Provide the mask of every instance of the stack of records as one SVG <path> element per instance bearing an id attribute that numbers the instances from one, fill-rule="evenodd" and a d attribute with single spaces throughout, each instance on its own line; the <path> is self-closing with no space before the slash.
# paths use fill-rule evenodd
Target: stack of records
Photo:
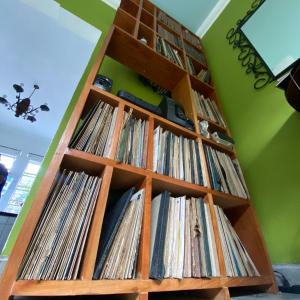
<path id="1" fill-rule="evenodd" d="M 187 138 L 182 136 L 178 136 L 167 130 L 164 131 L 159 125 L 154 131 L 154 142 L 153 165 L 153 171 L 159 173 L 196 184 L 206 186 L 207 184 L 202 172 L 203 168 L 203 159 L 200 154 L 199 145 L 196 140 Z"/>
<path id="2" fill-rule="evenodd" d="M 132 279 L 136 277 L 136 269 L 138 253 L 144 206 L 144 188 L 135 193 L 134 194 L 135 188 L 132 188 L 123 194 L 121 198 L 117 199 L 110 211 L 106 212 L 104 219 L 97 257 L 96 265 L 94 273 L 93 279 Z"/>
<path id="3" fill-rule="evenodd" d="M 182 49 L 182 42 L 180 38 L 171 33 L 167 30 L 162 27 L 162 26 L 158 24 L 157 27 L 157 31 L 161 37 L 165 39 L 171 43 L 172 43 L 178 47 Z"/>
<path id="4" fill-rule="evenodd" d="M 78 173 L 73 171 L 63 170 L 56 183 L 47 201 L 39 221 L 28 247 L 20 269 L 19 279 L 28 280 L 73 280 L 78 278 L 78 273 L 84 248 L 101 182 L 101 178 L 90 176 L 82 172 Z"/>
<path id="5" fill-rule="evenodd" d="M 172 30 L 179 34 L 181 33 L 181 25 L 177 22 L 175 21 L 167 15 L 162 11 L 159 11 L 158 16 L 157 14 L 157 19 L 161 22 L 163 23 Z"/>
<path id="6" fill-rule="evenodd" d="M 187 30 L 182 30 L 183 37 L 193 45 L 196 46 L 201 47 L 201 43 L 200 42 L 199 37 L 194 36 L 194 35 Z"/>
<path id="7" fill-rule="evenodd" d="M 118 109 L 102 101 L 98 101 L 96 105 L 91 109 L 79 126 L 72 138 L 70 143 L 70 147 L 78 150 L 91 153 L 100 156 L 109 157 L 110 155 L 112 141 L 116 120 L 117 113 Z"/>
<path id="8" fill-rule="evenodd" d="M 237 160 L 233 160 L 226 154 L 222 152 L 218 151 L 207 145 L 204 145 L 204 151 L 206 156 L 209 174 L 212 186 L 213 189 L 234 195 L 243 198 L 250 198 L 250 196 L 239 164 Z"/>
<path id="9" fill-rule="evenodd" d="M 227 218 L 222 208 L 215 205 L 214 208 L 216 213 L 219 232 L 221 238 L 221 242 L 223 254 L 225 261 L 226 272 L 227 276 L 233 277 L 250 276 L 260 276 L 260 275 L 254 264 L 230 222 Z"/>
<path id="10" fill-rule="evenodd" d="M 194 90 L 193 91 L 193 100 L 195 104 L 196 110 L 199 115 L 212 121 L 226 128 L 226 124 L 215 102 L 211 100 L 208 98 L 206 98 L 198 92 Z"/>
<path id="11" fill-rule="evenodd" d="M 196 76 L 202 81 L 209 84 L 210 82 L 210 74 L 208 70 L 202 69 L 201 69 L 199 73 Z"/>
<path id="12" fill-rule="evenodd" d="M 164 278 L 177 278 L 179 279 L 191 277 L 209 277 L 220 276 L 219 266 L 214 234 L 209 207 L 202 198 L 187 198 L 184 196 L 175 198 L 170 196 L 170 193 L 165 191 L 152 200 L 151 215 L 151 251 L 150 278 L 156 279 L 160 280 Z"/>
<path id="13" fill-rule="evenodd" d="M 191 75 L 197 75 L 197 73 L 193 64 L 193 62 L 191 58 L 187 56 L 186 55 L 187 59 L 187 64 L 188 70 Z"/>
<path id="14" fill-rule="evenodd" d="M 157 51 L 168 59 L 182 68 L 184 68 L 183 61 L 179 54 L 177 50 L 172 47 L 162 38 L 158 36 L 157 35 L 157 40 L 156 47 Z"/>
<path id="15" fill-rule="evenodd" d="M 186 53 L 194 59 L 198 61 L 204 65 L 206 66 L 207 65 L 205 57 L 203 53 L 196 49 L 192 46 L 184 42 L 184 47 L 186 51 Z"/>
<path id="16" fill-rule="evenodd" d="M 148 121 L 146 120 L 138 119 L 132 116 L 132 108 L 129 112 L 125 112 L 123 117 L 122 130 L 119 141 L 118 150 L 116 156 L 116 160 L 125 163 L 137 166 L 138 167 L 146 168 L 147 151 L 148 135 Z"/>

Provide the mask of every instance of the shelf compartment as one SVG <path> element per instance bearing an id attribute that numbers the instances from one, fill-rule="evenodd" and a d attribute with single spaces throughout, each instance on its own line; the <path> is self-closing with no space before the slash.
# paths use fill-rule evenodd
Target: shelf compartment
<path id="1" fill-rule="evenodd" d="M 266 253 L 266 249 L 263 238 L 262 234 L 259 228 L 258 222 L 256 218 L 254 210 L 250 202 L 249 205 L 245 205 L 236 207 L 232 207 L 226 208 L 226 206 L 221 206 L 224 210 L 227 217 L 230 221 L 255 265 L 259 272 L 263 276 L 268 276 L 271 265 L 270 261 Z M 261 277 L 256 277 L 258 281 Z M 271 276 L 268 280 L 272 281 Z"/>
<path id="2" fill-rule="evenodd" d="M 156 52 L 165 58 L 180 69 L 185 70 L 185 63 L 183 50 L 176 46 L 174 48 L 173 45 L 166 39 L 162 38 L 158 35 L 155 37 L 157 38 L 156 43 Z M 170 51 L 173 53 L 173 55 L 170 55 Z M 177 62 L 180 61 L 182 65 L 181 65 Z M 176 54 L 178 55 L 179 59 L 177 58 Z M 169 52 L 168 49 L 170 50 Z"/>
<path id="3" fill-rule="evenodd" d="M 107 51 L 107 55 L 132 69 L 138 73 L 155 82 L 161 86 L 169 90 L 173 90 L 176 85 L 186 73 L 185 71 L 165 58 L 144 45 L 124 31 L 120 30 L 119 28 L 115 28 L 109 45 Z"/>
<path id="4" fill-rule="evenodd" d="M 154 15 L 155 10 L 155 6 L 149 1 L 148 0 L 144 0 L 143 3 L 143 9 L 147 11 L 151 14 Z"/>
<path id="5" fill-rule="evenodd" d="M 146 26 L 142 23 L 140 23 L 139 26 L 138 34 L 138 38 L 139 42 L 145 45 L 146 45 L 152 49 L 154 48 L 154 33 L 150 28 Z M 143 38 L 146 39 L 147 43 L 148 44 L 146 44 L 140 40 Z"/>
<path id="6" fill-rule="evenodd" d="M 153 15 L 146 10 L 144 8 L 141 13 L 140 22 L 141 22 L 152 30 L 153 30 L 154 26 L 154 19 Z"/>
<path id="7" fill-rule="evenodd" d="M 209 125 L 209 128 L 208 128 L 211 133 L 216 131 L 221 132 L 227 134 L 228 134 L 228 129 L 223 127 L 224 126 L 222 126 L 206 117 L 202 116 L 198 114 L 197 117 L 199 121 L 207 121 Z"/>
<path id="8" fill-rule="evenodd" d="M 196 35 L 188 29 L 186 27 L 182 26 L 182 33 L 183 39 L 191 45 L 200 50 L 201 50 L 201 39 Z"/>
<path id="9" fill-rule="evenodd" d="M 114 20 L 114 24 L 124 30 L 128 33 L 132 35 L 134 34 L 135 27 L 136 23 L 136 19 L 130 14 L 124 10 L 122 9 L 118 9 Z M 129 0 L 128 2 L 130 2 Z"/>
<path id="10" fill-rule="evenodd" d="M 156 30 L 157 34 L 166 40 L 173 46 L 177 49 L 181 51 L 183 50 L 183 46 L 182 41 L 180 36 L 174 33 L 166 26 L 164 26 L 159 23 L 158 23 L 156 27 L 157 27 Z"/>
<path id="11" fill-rule="evenodd" d="M 181 34 L 181 26 L 178 22 L 163 11 L 158 9 L 157 10 L 157 21 L 161 24 L 163 24 L 169 28 L 169 30 L 175 33 L 180 36 Z"/>
<path id="12" fill-rule="evenodd" d="M 207 62 L 203 52 L 199 49 L 191 45 L 185 41 L 184 40 L 183 44 L 186 54 L 194 60 L 200 63 L 205 67 L 207 68 Z"/>
<path id="13" fill-rule="evenodd" d="M 136 2 L 133 0 L 122 0 L 120 4 L 120 8 L 122 9 L 135 18 L 137 18 L 136 17 L 138 13 L 139 7 L 138 3 L 134 3 Z"/>
<path id="14" fill-rule="evenodd" d="M 149 116 L 153 117 L 156 123 L 156 125 L 163 124 L 172 131 L 173 129 L 178 132 L 183 135 L 185 134 L 194 138 L 200 136 L 197 133 L 164 118 L 138 106 L 111 93 L 103 90 L 95 86 L 91 86 L 91 92 L 95 98 L 99 97 L 99 96 L 104 98 L 101 98 L 108 101 L 112 101 L 112 103 L 122 103 L 127 106 L 133 108 L 136 113 L 141 113 L 141 115 Z M 174 98 L 172 94 L 172 97 L 177 101 L 179 101 L 176 94 L 174 94 Z"/>
<path id="15" fill-rule="evenodd" d="M 199 92 L 205 96 L 206 97 L 210 97 L 213 92 L 214 92 L 214 87 L 202 81 L 198 78 L 196 76 L 190 75 L 190 79 L 191 83 L 193 89 Z"/>
<path id="16" fill-rule="evenodd" d="M 111 219 L 112 213 L 116 213 L 116 205 L 125 192 L 127 192 L 130 188 L 134 187 L 136 189 L 132 192 L 134 194 L 143 188 L 144 190 L 144 200 L 143 215 L 141 215 L 140 223 L 141 227 L 141 235 L 139 236 L 139 240 L 136 259 L 137 259 L 137 263 L 131 266 L 134 268 L 136 267 L 137 272 L 136 274 L 136 278 L 130 279 L 126 279 L 123 281 L 136 281 L 140 276 L 141 265 L 139 257 L 143 254 L 141 250 L 141 244 L 144 239 L 142 233 L 142 226 L 144 219 L 145 215 L 146 197 L 147 190 L 146 181 L 146 177 L 142 175 L 132 172 L 123 170 L 123 169 L 114 168 L 113 171 L 108 194 L 103 221 L 103 225 L 101 229 L 101 234 L 99 242 L 99 247 L 101 247 L 101 243 L 103 243 L 103 239 L 107 238 L 107 230 L 111 230 L 110 224 L 106 222 Z M 120 232 L 121 228 L 119 225 L 123 224 L 123 226 L 127 224 L 128 226 L 128 222 L 123 223 L 124 219 L 125 214 L 121 216 L 121 223 L 119 223 L 117 231 Z M 112 263 L 116 256 L 112 256 L 110 263 Z M 113 244 L 111 244 L 109 252 L 113 249 Z M 115 215 L 115 220 L 120 217 L 120 215 Z M 107 261 L 101 266 L 105 266 L 108 262 Z M 128 206 L 125 208 L 128 213 Z M 118 276 L 124 276 L 125 272 L 123 275 L 115 275 Z M 117 211 L 120 212 L 120 206 Z M 131 215 L 131 219 L 133 220 L 133 215 Z M 115 239 L 118 235 L 118 233 L 114 237 Z M 97 264 L 96 262 L 95 267 L 95 271 L 96 269 Z M 122 242 L 118 245 L 122 246 Z M 99 275 L 102 273 L 100 271 Z"/>

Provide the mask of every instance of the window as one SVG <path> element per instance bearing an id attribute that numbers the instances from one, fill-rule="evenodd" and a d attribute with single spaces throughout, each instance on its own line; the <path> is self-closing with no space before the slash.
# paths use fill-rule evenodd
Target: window
<path id="1" fill-rule="evenodd" d="M 5 154 L 0 152 L 1 156 L 1 158 L 0 162 L 5 166 L 8 171 L 9 175 L 8 174 L 7 180 L 4 186 L 1 194 L 1 198 L 4 196 L 12 182 L 13 182 L 13 178 L 10 174 L 14 164 L 16 160 L 16 156 Z"/>
<path id="2" fill-rule="evenodd" d="M 6 211 L 11 213 L 15 213 L 18 214 L 22 207 L 27 197 L 37 174 L 39 170 L 41 163 L 42 162 L 38 162 L 30 160 L 28 163 L 26 168 L 22 176 L 18 182 L 16 186 L 16 188 L 8 202 L 8 203 Z"/>

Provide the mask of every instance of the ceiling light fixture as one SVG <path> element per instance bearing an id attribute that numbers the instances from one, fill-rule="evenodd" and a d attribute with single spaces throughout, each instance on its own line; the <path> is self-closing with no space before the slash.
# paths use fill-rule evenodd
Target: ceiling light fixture
<path id="1" fill-rule="evenodd" d="M 33 88 L 34 88 L 32 92 L 29 97 L 28 97 L 21 99 L 21 95 L 24 91 L 23 86 L 23 84 L 17 85 L 19 84 L 14 84 L 13 87 L 18 95 L 16 97 L 17 101 L 12 104 L 6 99 L 7 97 L 8 96 L 4 95 L 0 98 L 0 103 L 6 106 L 8 110 L 13 110 L 11 111 L 15 112 L 15 117 L 20 117 L 20 116 L 27 120 L 31 122 L 35 122 L 36 120 L 36 114 L 40 111 L 48 111 L 50 110 L 47 104 L 48 103 L 43 104 L 38 107 L 33 107 L 31 104 L 31 98 L 35 92 L 40 87 L 36 84 L 34 84 Z"/>

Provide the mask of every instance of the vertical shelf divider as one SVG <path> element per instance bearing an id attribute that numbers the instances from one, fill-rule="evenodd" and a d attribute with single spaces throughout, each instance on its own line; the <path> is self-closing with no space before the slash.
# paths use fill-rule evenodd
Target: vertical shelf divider
<path id="1" fill-rule="evenodd" d="M 97 200 L 92 221 L 89 233 L 85 251 L 83 258 L 82 268 L 80 274 L 80 280 L 92 280 L 96 259 L 99 243 L 101 231 L 107 200 L 108 195 L 113 171 L 113 166 L 106 166 L 103 173 L 103 177 L 100 191 Z"/>

